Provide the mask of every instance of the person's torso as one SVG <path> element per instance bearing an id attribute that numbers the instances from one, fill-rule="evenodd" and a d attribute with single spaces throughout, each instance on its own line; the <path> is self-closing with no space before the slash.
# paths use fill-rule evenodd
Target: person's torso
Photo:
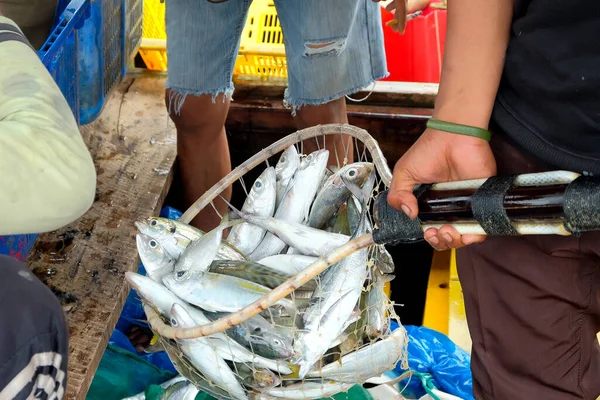
<path id="1" fill-rule="evenodd" d="M 515 11 L 503 75 L 496 102 L 493 119 L 509 136 L 534 155 L 558 167 L 600 173 L 600 2 L 596 0 L 515 0 Z"/>

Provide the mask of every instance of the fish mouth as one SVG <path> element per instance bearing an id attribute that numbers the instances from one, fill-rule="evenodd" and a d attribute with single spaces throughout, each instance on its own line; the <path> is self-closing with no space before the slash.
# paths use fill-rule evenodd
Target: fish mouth
<path id="1" fill-rule="evenodd" d="M 138 274 L 133 272 L 129 271 L 125 273 L 125 278 L 134 289 L 139 292 L 141 281 Z"/>
<path id="2" fill-rule="evenodd" d="M 147 230 L 149 226 L 147 222 L 143 220 L 136 220 L 138 221 L 134 221 L 134 224 L 139 231 L 143 233 Z"/>

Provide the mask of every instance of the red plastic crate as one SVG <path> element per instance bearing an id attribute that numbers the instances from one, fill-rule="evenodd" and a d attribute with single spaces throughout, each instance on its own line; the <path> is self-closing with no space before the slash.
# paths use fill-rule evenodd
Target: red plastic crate
<path id="1" fill-rule="evenodd" d="M 418 17 L 408 21 L 404 35 L 393 31 L 391 27 L 384 25 L 393 18 L 393 14 L 387 11 L 382 6 L 381 10 L 384 27 L 384 39 L 388 69 L 390 76 L 382 80 L 393 81 L 439 83 L 443 56 L 446 32 L 446 10 L 440 10 L 429 7 Z"/>

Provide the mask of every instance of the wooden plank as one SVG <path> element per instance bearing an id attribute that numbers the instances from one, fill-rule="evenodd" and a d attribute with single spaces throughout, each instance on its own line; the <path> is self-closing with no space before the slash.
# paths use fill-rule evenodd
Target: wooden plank
<path id="1" fill-rule="evenodd" d="M 363 89 L 350 97 L 357 99 L 361 99 L 368 96 L 361 104 L 393 105 L 395 106 L 432 108 L 436 99 L 439 85 L 435 83 L 378 81 L 371 87 Z M 259 99 L 274 99 L 278 101 L 282 100 L 287 83 L 286 79 L 267 79 L 237 76 L 233 78 L 235 86 L 234 100 L 254 98 Z M 140 68 L 131 69 L 129 74 L 134 77 L 151 75 L 159 77 L 167 76 L 167 71 L 150 71 Z"/>
<path id="2" fill-rule="evenodd" d="M 367 104 L 393 105 L 407 107 L 421 107 L 432 108 L 434 104 L 437 94 L 439 85 L 432 83 L 408 82 L 377 81 L 371 87 L 365 88 L 352 95 L 351 98 L 356 99 L 367 98 L 360 103 Z M 282 98 L 287 84 L 286 80 L 263 80 L 255 78 L 237 77 L 234 80 L 235 87 L 234 100 L 238 97 L 251 98 Z"/>
<path id="3" fill-rule="evenodd" d="M 96 199 L 91 209 L 79 220 L 58 231 L 40 235 L 27 261 L 29 267 L 60 299 L 67 316 L 70 334 L 70 353 L 67 390 L 64 399 L 84 399 L 124 304 L 129 288 L 124 278 L 125 271 L 137 271 L 139 263 L 136 247 L 134 221 L 138 218 L 158 214 L 170 184 L 172 167 L 176 154 L 175 131 L 164 106 L 164 80 L 142 78 L 134 80 L 129 79 L 114 90 L 99 118 L 92 124 L 82 127 L 82 133 L 95 162 L 98 177 Z"/>

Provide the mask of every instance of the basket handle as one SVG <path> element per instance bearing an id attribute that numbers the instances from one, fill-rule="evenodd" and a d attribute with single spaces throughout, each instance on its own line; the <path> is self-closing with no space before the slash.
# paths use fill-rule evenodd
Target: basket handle
<path id="1" fill-rule="evenodd" d="M 389 187 L 392 179 L 392 173 L 382 152 L 377 142 L 366 130 L 347 124 L 326 124 L 311 127 L 298 131 L 283 138 L 262 150 L 241 164 L 214 185 L 189 207 L 183 214 L 180 219 L 181 222 L 189 224 L 194 217 L 227 188 L 255 167 L 269 158 L 283 151 L 292 145 L 318 136 L 339 134 L 351 136 L 362 142 L 368 150 L 373 159 L 373 163 L 380 178 L 386 187 Z"/>

